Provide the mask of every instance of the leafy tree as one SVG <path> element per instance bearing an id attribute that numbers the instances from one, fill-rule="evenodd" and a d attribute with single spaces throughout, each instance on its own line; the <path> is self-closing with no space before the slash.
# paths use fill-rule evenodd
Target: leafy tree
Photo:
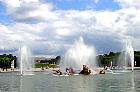
<path id="1" fill-rule="evenodd" d="M 0 55 L 0 68 L 10 68 L 11 67 L 11 63 L 13 60 L 16 61 L 16 56 L 14 56 L 11 54 L 8 55 L 4 54 L 2 55 Z"/>

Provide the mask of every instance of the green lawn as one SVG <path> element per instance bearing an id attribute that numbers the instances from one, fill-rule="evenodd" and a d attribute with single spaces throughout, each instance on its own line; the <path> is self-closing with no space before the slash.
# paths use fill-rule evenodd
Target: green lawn
<path id="1" fill-rule="evenodd" d="M 58 66 L 59 65 L 51 64 L 45 64 L 37 63 L 36 65 L 35 63 L 35 68 L 47 67 L 52 68 L 57 68 Z"/>

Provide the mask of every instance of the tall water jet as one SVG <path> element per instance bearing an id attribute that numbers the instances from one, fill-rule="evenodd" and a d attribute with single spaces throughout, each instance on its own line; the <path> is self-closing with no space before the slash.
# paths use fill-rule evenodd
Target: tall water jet
<path id="1" fill-rule="evenodd" d="M 128 40 L 126 44 L 125 56 L 126 58 L 125 59 L 126 61 L 124 62 L 130 61 L 131 65 L 132 71 L 134 70 L 134 51 L 131 44 L 130 40 Z M 129 59 L 129 60 L 128 61 L 128 59 Z"/>
<path id="2" fill-rule="evenodd" d="M 20 48 L 19 51 L 19 60 L 20 70 L 20 74 L 23 75 L 33 75 L 34 62 L 33 61 L 31 57 L 31 54 L 29 48 L 28 48 L 25 46 L 24 46 Z"/>
<path id="3" fill-rule="evenodd" d="M 127 69 L 127 68 L 131 66 L 132 72 L 134 69 L 134 51 L 131 44 L 130 40 L 127 40 L 124 45 L 123 51 L 121 53 L 119 57 L 118 64 L 121 68 L 123 66 L 126 71 Z"/>
<path id="4" fill-rule="evenodd" d="M 82 37 L 79 38 L 79 39 L 75 41 L 72 47 L 68 50 L 64 56 L 65 57 L 61 60 L 60 65 L 60 66 L 62 70 L 67 68 L 71 67 L 75 70 L 81 70 L 83 65 L 87 65 L 88 67 L 92 69 L 96 67 L 97 67 L 96 58 L 96 52 L 93 46 L 92 47 L 88 46 L 84 43 L 84 41 Z"/>

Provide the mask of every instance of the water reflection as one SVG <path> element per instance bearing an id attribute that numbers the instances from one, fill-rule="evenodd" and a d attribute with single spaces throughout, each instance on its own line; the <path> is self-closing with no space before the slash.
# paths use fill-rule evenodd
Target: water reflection
<path id="1" fill-rule="evenodd" d="M 132 72 L 132 76 L 131 80 L 132 86 L 132 92 L 135 92 L 135 81 L 134 76 L 134 72 Z"/>
<path id="2" fill-rule="evenodd" d="M 20 92 L 34 92 L 34 87 L 33 89 L 34 84 L 32 78 L 34 77 L 30 76 L 20 76 Z"/>
<path id="3" fill-rule="evenodd" d="M 19 92 L 19 80 L 17 76 L 13 73 L 1 73 L 0 76 L 0 92 Z"/>
<path id="4" fill-rule="evenodd" d="M 15 75 L 11 74 L 11 81 L 9 86 L 10 92 L 15 92 L 14 88 L 13 84 L 14 86 L 14 76 Z"/>
<path id="5" fill-rule="evenodd" d="M 131 79 L 132 83 L 132 91 L 135 92 L 140 92 L 140 76 L 139 78 L 140 74 L 140 71 L 138 69 L 136 72 L 135 70 L 132 74 L 132 81 Z"/>
<path id="6" fill-rule="evenodd" d="M 79 76 L 75 76 L 71 79 L 72 78 L 67 79 L 70 80 L 68 82 L 68 86 L 71 86 L 69 87 L 68 88 L 68 92 L 93 92 L 93 90 L 97 90 L 96 81 L 95 82 L 94 76 L 85 76 L 81 75 Z"/>
<path id="7" fill-rule="evenodd" d="M 23 79 L 23 76 L 20 76 L 20 92 L 23 92 L 23 81 L 22 83 Z"/>
<path id="8" fill-rule="evenodd" d="M 20 76 L 16 74 L 8 73 L 0 73 L 0 92 L 137 92 L 135 91 L 140 92 L 140 71 L 136 71 L 132 72 L 129 72 L 117 74 L 113 75 L 115 74 L 96 75 L 82 76 L 83 75 L 73 76 L 58 76 L 46 75 L 39 73 L 34 74 L 36 75 L 30 76 Z"/>
<path id="9" fill-rule="evenodd" d="M 79 77 L 78 80 L 77 78 L 73 84 L 72 82 L 72 86 L 73 92 L 89 92 L 88 78 L 90 77 L 87 76 L 83 76 Z"/>

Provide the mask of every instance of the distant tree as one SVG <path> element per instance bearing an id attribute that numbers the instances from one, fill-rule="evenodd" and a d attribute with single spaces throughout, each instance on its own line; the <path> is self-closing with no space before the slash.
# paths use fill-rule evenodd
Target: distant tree
<path id="1" fill-rule="evenodd" d="M 57 66 L 60 62 L 61 58 L 62 57 L 58 56 L 55 58 L 56 61 Z"/>
<path id="2" fill-rule="evenodd" d="M 114 52 L 110 52 L 109 55 L 110 56 L 114 56 L 116 54 Z"/>
<path id="3" fill-rule="evenodd" d="M 14 62 L 16 62 L 16 56 L 14 56 L 11 54 L 8 55 L 4 54 L 2 55 L 0 55 L 0 68 L 10 68 L 11 67 L 11 63 L 14 59 Z"/>

